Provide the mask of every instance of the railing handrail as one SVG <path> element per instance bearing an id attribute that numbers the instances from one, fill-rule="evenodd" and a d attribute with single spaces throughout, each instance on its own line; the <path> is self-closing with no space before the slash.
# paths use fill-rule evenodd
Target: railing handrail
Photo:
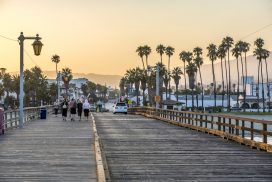
<path id="1" fill-rule="evenodd" d="M 12 110 L 8 110 L 4 111 L 4 123 L 5 129 L 14 128 L 19 126 L 19 109 L 16 109 Z M 38 119 L 40 115 L 40 109 L 42 108 L 46 108 L 48 112 L 53 106 L 51 105 L 43 105 L 45 106 L 32 107 L 28 107 L 24 108 L 24 113 L 25 111 L 23 122 L 24 124 L 31 121 Z"/>
<path id="2" fill-rule="evenodd" d="M 254 148 L 259 148 L 267 151 L 272 152 L 272 134 L 271 129 L 272 125 L 272 121 L 265 120 L 261 120 L 249 118 L 232 116 L 220 114 L 215 114 L 199 112 L 183 111 L 172 110 L 151 108 L 149 107 L 136 107 L 134 108 L 129 108 L 129 112 L 143 115 L 149 117 L 161 120 L 177 125 L 190 128 L 196 130 L 216 135 L 232 140 L 236 141 L 243 144 L 248 145 Z M 262 142 L 260 142 L 260 138 L 262 138 Z"/>
<path id="3" fill-rule="evenodd" d="M 197 111 L 193 112 L 194 111 L 181 111 L 177 110 L 163 109 L 160 108 L 158 109 L 151 107 L 132 107 L 135 108 L 142 108 L 156 110 L 160 110 L 172 112 L 172 111 L 180 113 L 193 114 L 199 114 L 216 117 L 224 117 L 230 119 L 236 119 L 243 120 L 251 122 L 265 124 L 272 125 L 272 121 L 266 120 L 255 119 L 251 118 L 235 116 L 231 115 L 223 114 L 209 113 Z M 128 108 L 131 109 L 133 108 Z"/>

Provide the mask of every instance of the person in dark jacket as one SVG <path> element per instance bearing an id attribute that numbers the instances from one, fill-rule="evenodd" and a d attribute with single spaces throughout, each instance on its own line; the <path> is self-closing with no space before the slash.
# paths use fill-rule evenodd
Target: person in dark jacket
<path id="1" fill-rule="evenodd" d="M 68 102 L 66 99 L 62 102 L 61 107 L 62 105 L 62 115 L 63 121 L 66 121 L 68 108 Z"/>
<path id="2" fill-rule="evenodd" d="M 77 105 L 77 111 L 79 118 L 79 122 L 81 120 L 82 112 L 83 104 L 81 100 L 79 99 L 78 98 Z"/>

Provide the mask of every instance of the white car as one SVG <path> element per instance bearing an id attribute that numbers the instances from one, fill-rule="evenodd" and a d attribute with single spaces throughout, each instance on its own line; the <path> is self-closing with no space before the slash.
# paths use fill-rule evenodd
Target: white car
<path id="1" fill-rule="evenodd" d="M 116 103 L 113 107 L 113 114 L 118 113 L 123 113 L 127 114 L 127 107 L 126 103 L 120 102 Z"/>

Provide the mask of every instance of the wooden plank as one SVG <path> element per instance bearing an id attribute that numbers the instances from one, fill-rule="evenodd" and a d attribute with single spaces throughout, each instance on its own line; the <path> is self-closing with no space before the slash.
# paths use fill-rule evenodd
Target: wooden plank
<path id="1" fill-rule="evenodd" d="M 114 115 L 110 113 L 96 113 L 95 115 L 97 129 L 102 143 L 104 153 L 106 157 L 112 181 L 272 181 L 272 157 L 271 153 L 251 149 L 232 141 L 222 139 L 222 138 L 169 124 L 158 120 L 145 118 L 141 116 L 133 115 Z"/>
<path id="2" fill-rule="evenodd" d="M 7 131 L 5 135 L 0 135 L 0 181 L 13 181 L 11 182 L 22 181 L 96 181 L 96 164 L 93 149 L 93 138 L 91 125 L 90 121 L 73 122 L 69 121 L 64 122 L 60 117 L 49 116 L 48 120 L 38 120 L 30 123 L 22 129 L 16 129 Z"/>

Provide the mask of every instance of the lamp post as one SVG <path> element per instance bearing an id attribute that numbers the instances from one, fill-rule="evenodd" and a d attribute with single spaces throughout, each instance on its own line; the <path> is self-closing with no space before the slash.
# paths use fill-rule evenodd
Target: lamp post
<path id="1" fill-rule="evenodd" d="M 22 34 L 24 33 L 22 31 L 19 37 L 18 37 L 20 48 L 20 90 L 19 105 L 20 103 L 19 110 L 19 127 L 22 128 L 23 126 L 24 114 L 23 109 L 24 91 L 24 54 L 24 40 L 29 39 L 35 40 L 32 45 L 34 50 L 34 54 L 37 56 L 39 56 L 43 45 L 40 40 L 41 39 L 37 33 L 36 37 L 26 37 Z"/>

